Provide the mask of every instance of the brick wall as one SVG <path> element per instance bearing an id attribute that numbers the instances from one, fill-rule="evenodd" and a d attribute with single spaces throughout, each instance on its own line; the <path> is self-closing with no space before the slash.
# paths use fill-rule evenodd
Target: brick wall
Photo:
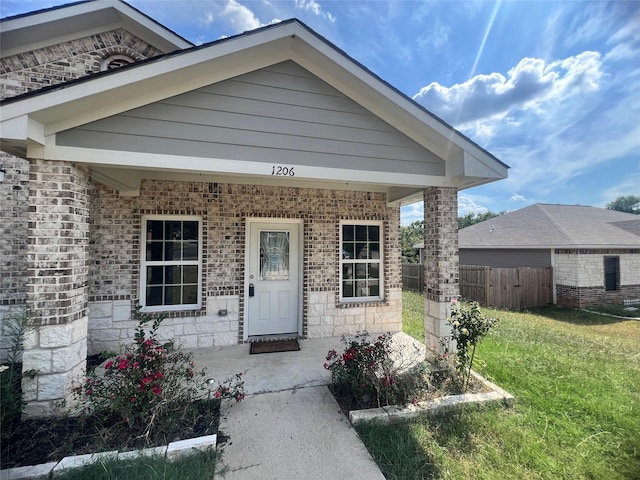
<path id="1" fill-rule="evenodd" d="M 640 249 L 557 249 L 555 253 L 555 266 L 554 271 L 557 295 L 557 303 L 564 306 L 581 307 L 610 304 L 622 304 L 624 299 L 640 298 Z M 619 258 L 620 273 L 619 290 L 613 291 L 605 291 L 604 284 L 604 256 L 614 256 Z"/>
<path id="2" fill-rule="evenodd" d="M 100 67 L 103 59 L 113 54 L 124 54 L 137 61 L 156 56 L 162 52 L 123 29 L 117 29 L 112 31 L 93 35 L 88 37 L 11 56 L 0 58 L 0 98 L 6 98 L 11 97 L 83 77 L 100 71 Z"/>
<path id="3" fill-rule="evenodd" d="M 441 340 L 451 335 L 450 329 L 446 323 L 451 300 L 459 298 L 459 266 L 457 212 L 458 208 L 457 199 L 457 188 L 428 187 L 424 192 L 424 210 L 425 232 L 424 236 L 425 302 L 425 314 L 426 344 L 431 349 L 439 350 Z"/>
<path id="4" fill-rule="evenodd" d="M 0 99 L 12 97 L 98 72 L 103 59 L 113 54 L 124 54 L 139 61 L 163 53 L 127 31 L 118 29 L 113 31 L 16 55 L 0 58 Z M 27 204 L 29 192 L 29 161 L 0 152 L 0 169 L 5 170 L 5 179 L 0 186 L 0 329 L 3 316 L 16 306 L 24 306 L 26 298 L 27 258 L 26 252 L 27 240 Z M 5 337 L 0 345 L 0 362 L 6 358 Z"/>
<path id="5" fill-rule="evenodd" d="M 171 314 L 160 333 L 162 337 L 180 339 L 188 348 L 234 344 L 242 341 L 244 330 L 244 274 L 246 217 L 301 218 L 304 225 L 303 284 L 303 335 L 311 337 L 331 336 L 352 333 L 365 329 L 374 332 L 401 330 L 401 290 L 399 226 L 399 207 L 387 207 L 385 194 L 284 187 L 148 180 L 142 182 L 140 197 L 121 197 L 112 189 L 97 184 L 92 202 L 91 235 L 89 349 L 91 353 L 114 347 L 132 337 L 135 324 L 131 319 L 131 309 L 138 299 L 139 280 L 141 216 L 145 214 L 201 215 L 203 219 L 204 272 L 203 295 L 205 306 L 201 311 Z M 341 219 L 382 221 L 385 235 L 384 302 L 341 305 L 338 300 L 339 224 Z M 218 317 L 218 310 L 228 310 L 228 316 Z"/>

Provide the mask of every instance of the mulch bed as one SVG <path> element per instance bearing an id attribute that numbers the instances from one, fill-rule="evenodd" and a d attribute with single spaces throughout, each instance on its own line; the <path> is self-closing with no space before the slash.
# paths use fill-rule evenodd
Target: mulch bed
<path id="1" fill-rule="evenodd" d="M 197 400 L 180 415 L 164 420 L 159 428 L 147 438 L 141 437 L 139 432 L 131 431 L 126 423 L 116 416 L 83 415 L 74 417 L 68 416 L 40 419 L 25 419 L 14 425 L 10 434 L 6 436 L 7 432 L 2 432 L 1 456 L 2 469 L 58 461 L 67 456 L 116 450 L 124 451 L 165 445 L 173 441 L 214 434 L 218 432 L 220 409 L 220 400 Z"/>

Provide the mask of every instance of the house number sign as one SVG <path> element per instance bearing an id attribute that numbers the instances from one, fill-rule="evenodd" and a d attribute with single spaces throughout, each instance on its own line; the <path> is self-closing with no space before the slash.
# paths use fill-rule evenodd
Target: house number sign
<path id="1" fill-rule="evenodd" d="M 273 165 L 272 170 L 272 176 L 289 176 L 293 177 L 295 175 L 294 168 L 293 166 L 292 166 Z"/>

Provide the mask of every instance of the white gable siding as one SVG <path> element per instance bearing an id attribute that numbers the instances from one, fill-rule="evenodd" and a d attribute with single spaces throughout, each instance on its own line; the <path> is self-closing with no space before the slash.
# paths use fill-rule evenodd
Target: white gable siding
<path id="1" fill-rule="evenodd" d="M 57 145 L 152 153 L 171 154 L 205 158 L 244 160 L 268 163 L 288 163 L 301 165 L 441 176 L 445 174 L 444 162 L 412 140 L 295 63 L 288 61 L 143 107 L 59 133 L 56 140 Z"/>

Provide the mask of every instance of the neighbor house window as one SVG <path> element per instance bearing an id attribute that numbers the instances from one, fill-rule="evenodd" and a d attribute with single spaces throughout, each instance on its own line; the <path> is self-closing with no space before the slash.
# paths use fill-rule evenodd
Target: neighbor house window
<path id="1" fill-rule="evenodd" d="M 200 217 L 156 216 L 145 216 L 142 223 L 143 227 L 142 258 L 140 300 L 143 307 L 148 311 L 197 309 L 201 307 L 202 236 L 202 222 Z"/>
<path id="2" fill-rule="evenodd" d="M 342 222 L 340 226 L 340 244 L 341 248 L 340 263 L 340 298 L 345 301 L 381 300 L 383 296 L 383 257 L 382 226 L 381 222 Z"/>
<path id="3" fill-rule="evenodd" d="M 605 291 L 617 291 L 619 288 L 620 268 L 619 261 L 619 257 L 604 257 L 604 273 Z"/>

